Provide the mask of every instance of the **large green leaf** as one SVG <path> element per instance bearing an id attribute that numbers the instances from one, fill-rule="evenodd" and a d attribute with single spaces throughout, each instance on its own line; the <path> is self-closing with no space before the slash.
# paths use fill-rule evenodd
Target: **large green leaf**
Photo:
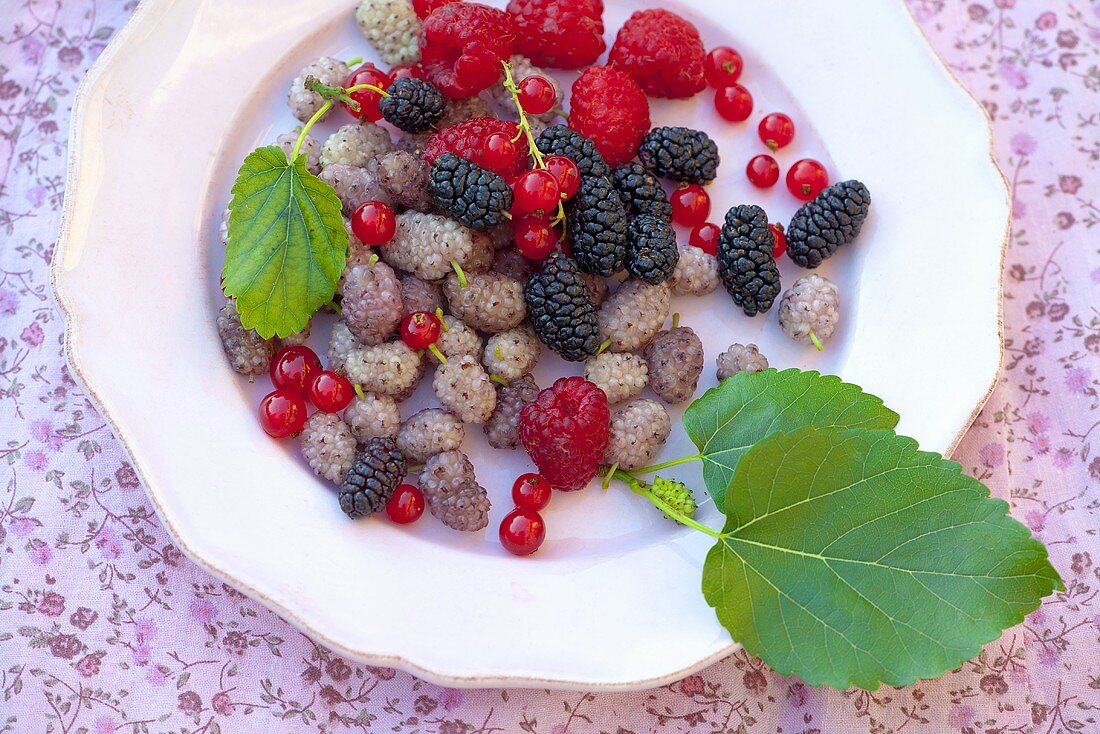
<path id="1" fill-rule="evenodd" d="M 702 592 L 731 636 L 782 674 L 797 674 L 810 684 L 873 689 L 882 683 L 898 686 L 942 674 L 979 653 L 980 648 L 1039 606 L 1040 599 L 1063 585 L 1042 544 L 1007 514 L 1008 504 L 990 497 L 984 486 L 938 455 L 920 452 L 913 440 L 885 431 L 809 428 L 790 434 L 776 434 L 755 446 L 741 461 L 728 493 L 725 535 L 706 557 Z"/>
<path id="2" fill-rule="evenodd" d="M 230 233 L 222 279 L 224 292 L 235 299 L 244 328 L 255 329 L 264 338 L 288 336 L 303 330 L 316 310 L 331 301 L 347 259 L 348 237 L 341 215 L 341 201 L 333 189 L 307 170 L 305 155 L 290 163 L 282 148 L 273 146 L 256 149 L 245 158 L 231 193 L 229 228 Z"/>
<path id="3" fill-rule="evenodd" d="M 882 400 L 864 392 L 857 386 L 842 382 L 839 377 L 792 369 L 781 372 L 771 369 L 756 373 L 737 373 L 703 395 L 688 408 L 682 418 L 686 431 L 702 454 L 704 480 L 719 509 L 724 507 L 726 490 L 741 458 L 754 444 L 776 432 L 790 433 L 807 426 L 892 429 L 898 424 L 899 416 L 884 406 Z"/>

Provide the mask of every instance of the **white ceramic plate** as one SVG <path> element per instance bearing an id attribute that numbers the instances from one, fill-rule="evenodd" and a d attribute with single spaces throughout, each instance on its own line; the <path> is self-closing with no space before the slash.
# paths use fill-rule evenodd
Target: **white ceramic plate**
<path id="1" fill-rule="evenodd" d="M 248 386 L 227 368 L 214 327 L 221 256 L 215 228 L 243 154 L 294 126 L 283 99 L 295 71 L 317 55 L 372 56 L 351 20 L 351 0 L 146 0 L 85 81 L 75 108 L 65 220 L 54 263 L 55 291 L 70 320 L 67 345 L 72 365 L 131 454 L 164 522 L 189 557 L 337 650 L 366 662 L 395 665 L 446 685 L 627 689 L 659 685 L 700 668 L 735 649 L 698 590 L 707 537 L 674 526 L 622 489 L 558 496 L 548 516 L 549 540 L 535 559 L 517 560 L 501 551 L 493 529 L 507 509 L 510 483 L 529 466 L 522 454 L 493 452 L 474 429 L 465 445 L 495 502 L 490 531 L 469 538 L 453 533 L 429 518 L 407 531 L 384 521 L 348 522 L 329 488 L 314 477 L 293 449 L 265 438 L 254 417 L 260 386 Z M 729 205 L 755 200 L 784 222 L 797 207 L 781 186 L 764 197 L 749 189 L 742 168 L 760 148 L 753 127 L 764 113 L 782 109 L 799 122 L 798 138 L 781 163 L 809 154 L 826 162 L 835 179 L 861 178 L 874 195 L 873 215 L 859 241 L 821 269 L 842 286 L 846 322 L 822 355 L 784 339 L 773 317 L 746 320 L 722 294 L 698 301 L 678 300 L 682 320 L 704 335 L 708 364 L 701 390 L 714 384 L 713 359 L 733 341 L 758 342 L 776 367 L 799 366 L 839 374 L 879 395 L 903 416 L 900 429 L 933 450 L 950 451 L 988 394 L 1000 360 L 1000 272 L 1008 209 L 1005 184 L 990 155 L 989 129 L 983 112 L 938 62 L 899 0 L 665 1 L 697 23 L 708 46 L 730 43 L 743 51 L 758 110 L 747 126 L 721 123 L 705 95 L 692 102 L 655 102 L 655 123 L 703 126 L 718 138 L 725 163 L 713 191 L 717 220 Z M 605 18 L 610 38 L 630 12 L 651 2 L 609 0 Z M 548 357 L 536 375 L 542 386 L 566 369 Z M 679 428 L 663 454 L 673 458 L 691 450 Z M 701 488 L 697 467 L 679 476 Z M 788 261 L 782 269 L 787 285 L 798 275 Z M 717 523 L 717 510 L 707 505 L 702 519 Z M 404 414 L 427 400 L 424 387 Z"/>

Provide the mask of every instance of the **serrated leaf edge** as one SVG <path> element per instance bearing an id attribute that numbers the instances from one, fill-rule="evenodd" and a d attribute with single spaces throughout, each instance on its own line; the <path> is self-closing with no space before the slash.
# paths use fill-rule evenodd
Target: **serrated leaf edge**
<path id="1" fill-rule="evenodd" d="M 993 496 L 985 484 L 965 474 L 961 464 L 934 452 L 922 451 L 917 440 L 887 429 L 843 429 L 809 426 L 798 431 L 773 433 L 769 438 L 776 435 L 793 436 L 803 432 L 818 431 L 834 431 L 841 435 L 856 433 L 872 433 L 891 434 L 904 442 L 904 447 L 917 455 L 935 457 L 951 474 L 971 478 L 981 489 L 981 502 L 990 501 L 1026 534 L 1030 545 L 1037 548 L 1040 556 L 1054 573 L 1054 577 L 1041 576 L 1051 582 L 1048 592 L 1038 598 L 1034 608 L 1009 616 L 1009 623 L 987 639 L 976 642 L 973 649 L 953 662 L 947 669 L 931 677 L 914 676 L 910 678 L 893 681 L 881 680 L 872 688 L 864 688 L 851 680 L 834 681 L 803 674 L 792 667 L 776 665 L 766 659 L 767 650 L 753 649 L 753 644 L 736 641 L 750 654 L 763 660 L 776 672 L 785 677 L 796 676 L 812 686 L 827 686 L 840 690 L 856 687 L 862 690 L 876 690 L 883 684 L 895 687 L 910 686 L 921 680 L 934 680 L 977 656 L 986 645 L 1000 638 L 1004 631 L 1022 623 L 1027 616 L 1041 605 L 1041 600 L 1054 591 L 1065 591 L 1065 584 L 1060 574 L 1050 561 L 1049 552 L 1045 545 L 1035 537 L 1025 525 L 1011 515 L 1011 505 L 1003 499 Z M 721 546 L 727 542 L 722 537 L 710 550 L 704 563 L 704 570 L 710 561 L 712 554 L 721 553 Z M 711 604 L 703 588 L 704 598 L 710 607 L 717 611 L 717 605 Z M 740 557 L 727 543 L 729 551 Z M 743 457 L 748 458 L 755 446 Z"/>

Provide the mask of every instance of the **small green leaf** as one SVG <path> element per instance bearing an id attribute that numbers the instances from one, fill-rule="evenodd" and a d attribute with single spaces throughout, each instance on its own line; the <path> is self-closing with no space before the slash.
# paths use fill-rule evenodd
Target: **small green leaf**
<path id="1" fill-rule="evenodd" d="M 790 433 L 807 426 L 882 429 L 894 429 L 900 417 L 884 406 L 882 400 L 839 378 L 814 372 L 791 369 L 780 372 L 770 369 L 756 373 L 737 373 L 706 393 L 689 406 L 683 418 L 684 427 L 702 455 L 704 481 L 717 506 L 723 509 L 727 488 L 743 455 L 757 442 L 777 432 Z"/>
<path id="2" fill-rule="evenodd" d="M 280 147 L 270 146 L 257 149 L 246 157 L 232 190 L 233 197 L 230 204 L 229 239 L 222 279 L 224 292 L 234 298 L 244 327 L 255 330 L 264 338 L 285 337 L 303 330 L 314 313 L 332 299 L 347 258 L 348 236 L 343 223 L 340 200 L 333 189 L 307 170 L 305 155 L 290 163 Z"/>
<path id="3" fill-rule="evenodd" d="M 901 686 L 942 674 L 978 654 L 983 646 L 1038 607 L 1041 599 L 1063 585 L 1042 544 L 1008 514 L 1008 504 L 990 497 L 984 485 L 961 473 L 960 465 L 918 450 L 916 442 L 889 431 L 808 427 L 793 434 L 775 434 L 746 453 L 729 488 L 725 535 L 707 556 L 703 574 L 703 594 L 733 638 L 784 675 L 796 674 L 811 684 L 876 689 L 880 683 Z"/>

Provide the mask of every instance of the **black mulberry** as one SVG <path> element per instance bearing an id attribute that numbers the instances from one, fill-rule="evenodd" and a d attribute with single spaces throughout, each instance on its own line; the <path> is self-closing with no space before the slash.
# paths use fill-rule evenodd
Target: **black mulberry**
<path id="1" fill-rule="evenodd" d="M 658 285 L 668 280 L 675 271 L 679 258 L 675 233 L 670 224 L 663 220 L 651 215 L 640 215 L 631 219 L 629 227 L 629 241 L 626 268 L 630 274 L 653 285 Z"/>
<path id="2" fill-rule="evenodd" d="M 379 102 L 379 111 L 388 122 L 406 133 L 415 134 L 427 131 L 441 120 L 446 111 L 446 100 L 438 88 L 426 81 L 415 78 L 402 78 L 393 83 L 387 91 L 389 95 Z"/>
<path id="3" fill-rule="evenodd" d="M 754 205 L 742 205 L 733 208 L 726 214 L 725 225 L 720 236 L 717 255 L 720 277 L 734 301 L 750 317 L 769 310 L 780 293 L 780 275 L 774 259 L 774 237 L 769 229 L 767 216 L 763 209 Z"/>
<path id="4" fill-rule="evenodd" d="M 530 321 L 540 341 L 568 361 L 582 361 L 596 353 L 600 347 L 599 320 L 583 275 L 575 262 L 560 253 L 554 253 L 544 263 L 540 270 L 529 279 L 525 288 L 525 297 Z"/>
<path id="5" fill-rule="evenodd" d="M 340 489 L 339 498 L 341 509 L 351 518 L 368 517 L 384 510 L 385 506 L 407 474 L 407 461 L 392 438 L 373 438 L 362 447 L 354 463 L 344 479 Z"/>
<path id="6" fill-rule="evenodd" d="M 869 190 L 859 181 L 851 180 L 835 184 L 827 188 L 812 201 L 804 205 L 794 216 L 787 231 L 788 245 L 788 254 L 794 262 L 805 268 L 813 269 L 818 267 L 840 247 L 853 241 L 859 234 L 868 214 L 871 201 Z"/>
<path id="7" fill-rule="evenodd" d="M 546 128 L 537 139 L 537 146 L 544 155 L 560 155 L 573 159 L 583 176 L 609 177 L 613 173 L 592 140 L 563 125 L 557 125 Z"/>
<path id="8" fill-rule="evenodd" d="M 635 215 L 645 214 L 655 216 L 668 222 L 672 222 L 672 206 L 659 181 L 640 164 L 635 161 L 618 166 L 615 170 L 613 176 L 615 187 L 628 211 Z"/>
<path id="9" fill-rule="evenodd" d="M 570 204 L 567 219 L 571 238 L 572 256 L 583 272 L 608 277 L 622 270 L 626 256 L 628 241 L 628 215 L 608 178 L 588 176 L 582 178 L 578 192 Z"/>
<path id="10" fill-rule="evenodd" d="M 693 184 L 706 185 L 716 178 L 720 159 L 716 143 L 704 132 L 682 127 L 663 127 L 653 129 L 644 137 L 638 153 L 642 165 L 656 176 Z"/>
<path id="11" fill-rule="evenodd" d="M 505 180 L 495 173 L 463 159 L 451 153 L 447 153 L 436 160 L 431 172 L 429 184 L 429 192 L 433 200 L 450 218 L 472 229 L 486 231 L 503 223 L 506 219 L 505 214 L 513 205 L 513 191 Z"/>

